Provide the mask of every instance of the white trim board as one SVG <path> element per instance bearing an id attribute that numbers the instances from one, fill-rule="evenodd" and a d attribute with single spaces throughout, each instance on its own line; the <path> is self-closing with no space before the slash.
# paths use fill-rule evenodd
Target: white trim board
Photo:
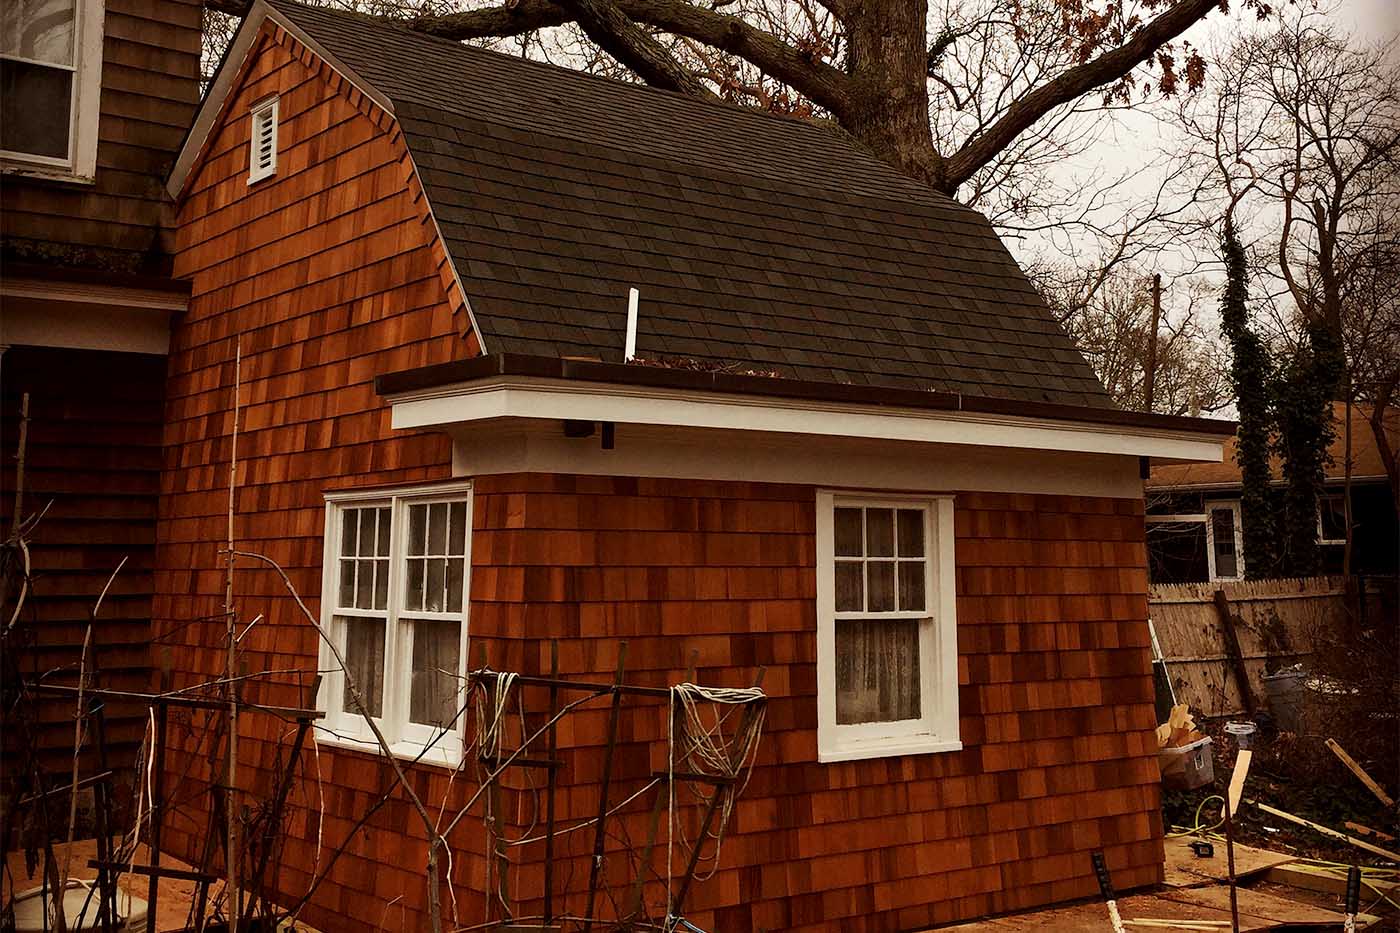
<path id="1" fill-rule="evenodd" d="M 475 424 L 453 429 L 453 475 L 463 477 L 526 472 L 778 483 L 863 489 L 979 491 L 1142 499 L 1142 486 L 1136 457 L 945 445 L 699 429 L 618 425 L 613 450 L 602 450 L 599 437 L 567 438 L 556 421 Z"/>
<path id="2" fill-rule="evenodd" d="M 140 304 L 59 302 L 17 297 L 7 288 L 0 292 L 5 296 L 4 310 L 0 315 L 0 345 L 51 347 L 164 355 L 169 352 L 171 311 Z"/>
<path id="3" fill-rule="evenodd" d="M 500 378 L 390 396 L 394 429 L 443 428 L 486 421 L 524 419 L 610 421 L 620 425 L 676 426 L 834 438 L 850 438 L 1103 454 L 1207 462 L 1221 461 L 1223 437 L 1203 433 L 1146 429 L 956 411 L 900 408 L 832 402 L 514 377 Z"/>

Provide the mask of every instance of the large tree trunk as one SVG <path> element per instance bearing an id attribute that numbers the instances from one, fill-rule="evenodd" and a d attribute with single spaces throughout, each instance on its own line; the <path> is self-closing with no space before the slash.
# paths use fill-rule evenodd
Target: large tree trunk
<path id="1" fill-rule="evenodd" d="M 952 193 L 944 178 L 943 160 L 934 149 L 930 127 L 927 82 L 928 55 L 926 30 L 927 0 L 865 0 L 842 12 L 848 32 L 847 70 L 851 78 L 849 107 L 836 115 L 842 126 L 883 160 L 945 192 Z"/>

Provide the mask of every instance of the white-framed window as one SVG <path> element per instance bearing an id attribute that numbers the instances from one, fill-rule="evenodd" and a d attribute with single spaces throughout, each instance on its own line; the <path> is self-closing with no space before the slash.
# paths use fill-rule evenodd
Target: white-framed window
<path id="1" fill-rule="evenodd" d="M 0 5 L 0 163 L 5 171 L 72 181 L 90 182 L 95 177 L 103 47 L 103 0 L 5 0 Z"/>
<path id="2" fill-rule="evenodd" d="M 1344 492 L 1327 492 L 1318 496 L 1318 544 L 1326 546 L 1344 546 L 1346 542 L 1347 518 Z"/>
<path id="3" fill-rule="evenodd" d="M 277 165 L 279 98 L 275 96 L 255 103 L 250 112 L 251 119 L 249 153 L 249 185 L 275 174 Z"/>
<path id="4" fill-rule="evenodd" d="M 461 759 L 468 623 L 472 502 L 470 483 L 405 489 L 327 494 L 321 624 L 336 645 L 369 710 L 396 755 L 455 766 Z M 328 645 L 322 643 L 320 653 L 323 676 L 320 701 L 331 740 L 376 750 L 372 732 L 356 708 L 346 679 Z"/>
<path id="5" fill-rule="evenodd" d="M 864 495 L 819 490 L 816 497 L 818 668 L 818 759 L 826 762 L 960 749 L 952 496 Z"/>
<path id="6" fill-rule="evenodd" d="M 1205 502 L 1206 516 L 1207 558 L 1211 581 L 1231 581 L 1243 579 L 1245 570 L 1243 550 L 1241 506 L 1239 500 L 1219 500 Z"/>

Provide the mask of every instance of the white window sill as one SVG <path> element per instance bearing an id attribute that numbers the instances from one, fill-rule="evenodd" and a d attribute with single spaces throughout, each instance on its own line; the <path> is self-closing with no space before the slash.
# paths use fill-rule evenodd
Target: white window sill
<path id="1" fill-rule="evenodd" d="M 390 751 L 395 758 L 420 764 L 456 769 L 463 762 L 463 744 L 459 735 L 445 733 L 426 748 L 422 743 L 406 740 L 390 743 Z M 376 756 L 382 756 L 382 749 L 373 738 L 365 739 L 333 731 L 333 727 L 320 724 L 317 728 L 317 740 L 324 745 L 357 751 Z"/>
<path id="2" fill-rule="evenodd" d="M 925 736 L 901 736 L 883 740 L 850 741 L 835 743 L 829 747 L 819 749 L 818 758 L 819 763 L 829 763 L 900 756 L 959 751 L 964 747 L 960 740 L 946 740 Z"/>
<path id="3" fill-rule="evenodd" d="M 70 169 L 6 160 L 0 162 L 0 174 L 12 176 L 85 185 L 94 185 L 96 176 L 82 175 Z"/>

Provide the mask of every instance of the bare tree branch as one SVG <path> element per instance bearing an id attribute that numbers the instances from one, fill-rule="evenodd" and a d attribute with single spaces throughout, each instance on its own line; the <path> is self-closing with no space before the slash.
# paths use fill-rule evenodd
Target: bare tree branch
<path id="1" fill-rule="evenodd" d="M 561 5 L 570 11 L 589 38 L 652 86 L 706 99 L 714 99 L 715 95 L 699 78 L 681 65 L 652 37 L 624 14 L 612 0 L 561 0 Z"/>
<path id="2" fill-rule="evenodd" d="M 1122 78 L 1218 5 L 1219 0 L 1182 0 L 1134 33 L 1129 41 L 1063 73 L 1020 98 L 994 123 L 968 141 L 945 163 L 944 190 L 954 190 L 1011 143 L 1014 139 L 1055 108 L 1074 100 L 1088 91 Z"/>

